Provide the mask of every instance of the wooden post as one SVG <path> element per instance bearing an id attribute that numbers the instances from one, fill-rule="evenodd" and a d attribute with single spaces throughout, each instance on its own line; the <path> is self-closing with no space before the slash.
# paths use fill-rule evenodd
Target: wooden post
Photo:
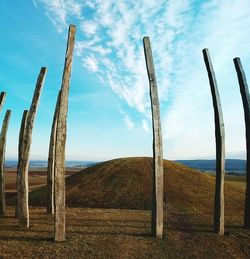
<path id="1" fill-rule="evenodd" d="M 51 132 L 50 138 L 50 142 L 48 159 L 47 178 L 47 213 L 50 214 L 54 214 L 54 174 L 55 156 L 55 152 L 56 136 L 56 132 L 58 115 L 59 105 L 60 101 L 61 89 L 58 94 L 58 96 L 54 114 Z"/>
<path id="2" fill-rule="evenodd" d="M 225 137 L 223 117 L 222 109 L 216 79 L 211 60 L 208 49 L 203 49 L 203 55 L 208 74 L 213 102 L 214 112 L 215 127 L 216 147 L 216 184 L 215 189 L 214 212 L 214 228 L 215 232 L 221 234 L 219 235 L 224 235 L 224 186 L 225 164 Z"/>
<path id="3" fill-rule="evenodd" d="M 73 59 L 73 54 L 75 39 L 75 35 L 76 29 L 74 25 L 70 25 L 69 28 L 67 46 L 65 62 L 62 80 L 61 91 L 61 96 L 59 104 L 58 118 L 56 130 L 55 160 L 55 223 L 55 235 L 54 237 L 55 241 L 65 241 L 65 169 L 64 165 L 65 161 L 65 154 L 66 132 L 66 126 L 68 106 L 69 85 Z"/>
<path id="4" fill-rule="evenodd" d="M 5 101 L 6 97 L 6 93 L 5 92 L 1 92 L 0 97 L 0 112 L 2 109 L 2 107 Z"/>
<path id="5" fill-rule="evenodd" d="M 5 178 L 4 171 L 5 155 L 6 143 L 6 139 L 9 121 L 11 114 L 11 110 L 7 110 L 5 115 L 2 127 L 0 138 L 0 216 L 5 216 Z"/>
<path id="6" fill-rule="evenodd" d="M 23 136 L 21 146 L 21 152 L 19 156 L 18 167 L 18 175 L 20 175 L 19 200 L 20 201 L 19 208 L 19 221 L 22 226 L 29 228 L 29 218 L 28 195 L 28 190 L 29 192 L 28 183 L 29 157 L 31 143 L 32 141 L 32 133 L 34 121 L 36 115 L 40 97 L 44 82 L 45 76 L 47 72 L 47 68 L 42 67 L 39 74 L 31 105 L 27 118 L 23 133 Z"/>
<path id="7" fill-rule="evenodd" d="M 144 50 L 147 69 L 148 76 L 149 80 L 150 96 L 151 102 L 152 120 L 153 134 L 153 181 L 152 204 L 152 223 L 151 227 L 152 235 L 158 237 L 162 237 L 163 233 L 163 156 L 162 135 L 161 130 L 160 111 L 158 95 L 156 78 L 151 47 L 149 37 L 144 37 L 143 41 L 144 45 Z"/>
<path id="8" fill-rule="evenodd" d="M 238 78 L 242 100 L 244 110 L 246 139 L 246 149 L 247 153 L 246 170 L 246 187 L 245 200 L 244 221 L 244 227 L 246 228 L 250 228 L 250 98 L 248 86 L 244 71 L 241 62 L 240 58 L 237 57 L 233 59 Z"/>
<path id="9" fill-rule="evenodd" d="M 5 206 L 5 181 L 4 177 L 3 166 L 0 165 L 0 216 L 4 216 Z M 1 92 L 0 97 L 0 111 L 1 111 L 6 98 L 6 94 L 5 92 Z M 4 148 L 3 143 L 0 143 L 0 149 L 3 150 L 3 154 L 4 152 Z M 3 157 L 0 154 L 1 158 Z M 4 163 L 3 161 L 2 163 Z"/>
<path id="10" fill-rule="evenodd" d="M 18 156 L 17 172 L 16 187 L 17 191 L 16 206 L 16 210 L 15 214 L 16 218 L 19 218 L 20 212 L 20 206 L 21 200 L 20 202 L 21 183 L 22 171 L 20 170 L 18 170 L 22 168 L 22 157 L 23 151 L 22 147 L 24 135 L 24 132 L 26 127 L 28 114 L 29 112 L 28 110 L 24 110 L 21 123 L 19 134 L 18 154 Z"/>

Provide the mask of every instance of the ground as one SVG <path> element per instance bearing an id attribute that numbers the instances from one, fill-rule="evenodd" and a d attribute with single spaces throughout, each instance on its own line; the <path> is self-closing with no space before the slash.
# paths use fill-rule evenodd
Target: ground
<path id="1" fill-rule="evenodd" d="M 230 224 L 226 229 L 225 236 L 222 237 L 214 233 L 212 227 L 211 216 L 207 217 L 203 215 L 183 215 L 170 213 L 165 221 L 164 237 L 161 239 L 154 238 L 150 236 L 150 211 L 136 210 L 100 209 L 67 208 L 66 212 L 67 224 L 66 230 L 67 236 L 66 242 L 56 243 L 53 240 L 53 216 L 46 214 L 45 208 L 30 208 L 30 216 L 31 225 L 29 229 L 20 228 L 17 221 L 14 217 L 14 207 L 8 207 L 6 218 L 0 219 L 0 255 L 4 258 L 120 258 L 250 258 L 250 231 L 246 231 L 235 221 L 234 225 Z"/>
<path id="2" fill-rule="evenodd" d="M 46 191 L 44 187 L 36 189 L 30 193 L 30 229 L 19 228 L 17 221 L 14 217 L 14 198 L 8 199 L 7 213 L 6 217 L 0 219 L 0 257 L 11 258 L 126 258 L 250 258 L 250 231 L 243 228 L 243 217 L 245 182 L 245 177 L 227 176 L 225 184 L 225 236 L 220 236 L 213 232 L 213 214 L 214 176 L 205 174 L 168 161 L 164 161 L 164 198 L 165 202 L 164 211 L 164 235 L 162 239 L 151 237 L 150 228 L 150 183 L 152 166 L 150 158 L 135 158 L 129 159 L 115 160 L 98 165 L 90 169 L 86 169 L 68 178 L 66 182 L 67 192 L 66 227 L 66 241 L 61 243 L 53 242 L 53 215 L 46 215 L 46 209 L 43 205 Z M 46 182 L 44 175 L 33 172 L 31 179 L 38 184 L 38 178 L 43 180 L 37 186 Z M 123 209 L 118 209 L 119 205 Z"/>

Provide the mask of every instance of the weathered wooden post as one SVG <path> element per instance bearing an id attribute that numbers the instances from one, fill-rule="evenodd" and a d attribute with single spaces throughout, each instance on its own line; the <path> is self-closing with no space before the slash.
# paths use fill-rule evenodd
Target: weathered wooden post
<path id="1" fill-rule="evenodd" d="M 55 153 L 56 135 L 57 121 L 58 117 L 58 113 L 60 101 L 61 89 L 58 94 L 58 96 L 54 114 L 51 132 L 50 139 L 49 153 L 48 158 L 47 177 L 47 213 L 50 214 L 54 214 L 54 175 L 55 157 Z"/>
<path id="2" fill-rule="evenodd" d="M 55 241 L 65 241 L 65 166 L 65 154 L 66 132 L 66 126 L 68 106 L 69 85 L 73 59 L 73 54 L 75 39 L 75 35 L 76 29 L 74 25 L 70 25 L 69 28 L 67 45 L 65 62 L 62 80 L 61 91 L 61 96 L 59 104 L 58 117 L 56 131 L 55 157 L 55 192 L 55 235 L 54 237 Z"/>
<path id="3" fill-rule="evenodd" d="M 6 92 L 1 92 L 0 97 L 0 112 L 2 109 L 2 107 L 5 101 L 6 97 Z"/>
<path id="4" fill-rule="evenodd" d="M 233 59 L 238 78 L 243 105 L 244 110 L 246 139 L 246 153 L 247 157 L 246 166 L 246 188 L 245 199 L 244 220 L 244 227 L 246 228 L 250 228 L 250 98 L 248 86 L 244 71 L 241 62 L 240 58 L 237 57 Z"/>
<path id="5" fill-rule="evenodd" d="M 5 178 L 4 171 L 5 155 L 6 143 L 6 139 L 9 121 L 11 114 L 11 110 L 7 110 L 5 115 L 2 127 L 0 138 L 0 216 L 5 216 Z"/>
<path id="6" fill-rule="evenodd" d="M 162 237 L 163 233 L 163 156 L 162 135 L 161 130 L 160 111 L 158 95 L 156 78 L 151 47 L 149 37 L 144 37 L 143 40 L 145 57 L 149 82 L 150 93 L 151 105 L 152 116 L 153 138 L 153 181 L 152 204 L 152 218 L 151 227 L 152 235 L 158 237 Z"/>
<path id="7" fill-rule="evenodd" d="M 203 49 L 203 55 L 208 74 L 213 102 L 214 112 L 215 127 L 216 147 L 216 184 L 215 189 L 214 212 L 214 228 L 215 232 L 221 234 L 219 235 L 224 235 L 224 186 L 225 164 L 225 136 L 224 127 L 223 116 L 220 98 L 217 85 L 216 79 L 211 60 L 208 49 Z"/>
<path id="8" fill-rule="evenodd" d="M 26 123 L 24 123 L 24 127 L 22 137 L 20 147 L 21 154 L 20 152 L 18 159 L 18 164 L 17 173 L 20 180 L 17 184 L 20 185 L 17 189 L 19 190 L 18 196 L 19 205 L 18 216 L 20 224 L 25 227 L 29 228 L 29 218 L 28 195 L 28 178 L 29 162 L 29 158 L 30 148 L 32 140 L 32 132 L 35 118 L 37 111 L 38 106 L 40 97 L 44 82 L 45 76 L 47 72 L 47 68 L 42 67 L 39 74 L 36 85 L 30 109 L 27 115 Z"/>
<path id="9" fill-rule="evenodd" d="M 3 168 L 0 164 L 0 166 L 0 198 L 0 215 L 4 216 L 5 204 L 5 182 Z M 6 94 L 5 92 L 1 92 L 0 97 L 0 111 L 1 111 L 6 98 Z M 0 144 L 0 148 L 4 153 L 4 148 L 5 148 L 1 142 Z"/>
<path id="10" fill-rule="evenodd" d="M 16 210 L 15 214 L 16 218 L 19 218 L 20 212 L 20 206 L 21 200 L 20 202 L 21 194 L 20 196 L 21 188 L 21 173 L 18 169 L 22 167 L 21 162 L 22 164 L 22 157 L 23 151 L 22 147 L 24 135 L 25 128 L 27 127 L 27 119 L 29 112 L 28 110 L 24 110 L 21 123 L 19 134 L 18 154 L 17 175 L 16 186 L 17 191 L 16 204 Z"/>

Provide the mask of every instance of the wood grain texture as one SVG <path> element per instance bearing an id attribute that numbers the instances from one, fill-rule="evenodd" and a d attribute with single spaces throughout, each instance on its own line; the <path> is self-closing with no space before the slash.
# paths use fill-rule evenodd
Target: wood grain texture
<path id="1" fill-rule="evenodd" d="M 61 89 L 58 94 L 55 110 L 53 120 L 50 138 L 49 152 L 48 159 L 47 178 L 47 213 L 50 214 L 54 214 L 54 180 L 55 154 L 56 134 L 57 123 L 58 115 L 60 101 Z"/>
<path id="2" fill-rule="evenodd" d="M 0 137 L 0 216 L 5 216 L 5 181 L 4 168 L 5 158 L 6 140 L 8 127 L 11 114 L 11 110 L 7 110 L 5 114 L 5 115 L 2 126 Z"/>
<path id="3" fill-rule="evenodd" d="M 244 220 L 244 227 L 249 228 L 250 228 L 250 99 L 249 90 L 245 74 L 240 58 L 237 57 L 233 59 L 234 63 L 237 74 L 242 100 L 244 112 L 245 124 L 246 146 L 246 154 L 247 158 L 246 165 L 246 188 L 245 199 Z"/>
<path id="4" fill-rule="evenodd" d="M 143 41 L 147 70 L 149 81 L 150 95 L 152 116 L 153 138 L 153 180 L 152 203 L 152 220 L 151 225 L 152 235 L 158 237 L 162 237 L 163 233 L 163 154 L 162 137 L 160 115 L 160 110 L 156 78 L 150 41 L 149 37 L 144 37 Z"/>
<path id="5" fill-rule="evenodd" d="M 216 184 L 215 189 L 214 212 L 214 228 L 215 232 L 221 234 L 219 235 L 224 235 L 224 187 L 225 165 L 225 136 L 223 116 L 220 98 L 216 79 L 211 60 L 208 49 L 203 49 L 203 55 L 205 63 L 207 70 L 209 80 L 213 103 L 214 113 L 215 127 L 216 149 Z"/>
<path id="6" fill-rule="evenodd" d="M 28 228 L 29 226 L 29 216 L 28 197 L 29 189 L 28 184 L 28 180 L 29 160 L 30 148 L 32 141 L 32 134 L 34 123 L 35 117 L 37 112 L 39 101 L 44 83 L 46 72 L 47 74 L 47 67 L 42 67 L 39 74 L 36 85 L 31 105 L 29 110 L 25 125 L 23 131 L 23 137 L 21 140 L 21 152 L 19 157 L 18 166 L 18 174 L 20 174 L 19 203 L 20 201 L 19 208 L 19 221 L 21 225 Z"/>
<path id="7" fill-rule="evenodd" d="M 6 98 L 6 93 L 5 92 L 1 92 L 0 97 L 0 111 L 1 111 Z"/>
<path id="8" fill-rule="evenodd" d="M 76 29 L 74 25 L 70 25 L 68 35 L 65 63 L 64 68 L 62 80 L 61 91 L 61 96 L 59 104 L 58 118 L 56 132 L 55 158 L 55 193 L 55 230 L 54 237 L 55 241 L 65 241 L 65 154 L 66 132 L 66 128 L 68 105 L 68 100 L 70 81 L 73 59 L 73 54 L 75 39 L 75 35 Z"/>
<path id="9" fill-rule="evenodd" d="M 23 151 L 22 147 L 24 135 L 24 132 L 26 127 L 29 110 L 24 110 L 21 123 L 19 134 L 18 154 L 17 175 L 16 184 L 17 191 L 16 210 L 15 214 L 16 218 L 19 218 L 20 212 L 21 196 L 20 194 L 22 186 L 21 187 L 22 172 L 21 167 L 22 169 L 22 157 Z"/>

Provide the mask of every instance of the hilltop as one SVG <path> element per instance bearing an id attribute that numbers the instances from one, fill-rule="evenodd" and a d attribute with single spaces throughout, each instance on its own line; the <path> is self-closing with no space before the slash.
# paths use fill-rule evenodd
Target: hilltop
<path id="1" fill-rule="evenodd" d="M 135 158 L 124 158 L 107 161 L 85 169 L 67 178 L 66 179 L 66 204 L 70 207 L 114 208 L 121 209 L 138 209 L 145 210 L 150 209 L 151 205 L 152 175 L 152 159 L 145 157 L 137 157 Z M 164 199 L 165 209 L 169 209 L 172 211 L 206 214 L 213 215 L 214 183 L 214 177 L 189 168 L 178 163 L 164 160 Z M 243 216 L 244 196 L 244 189 L 242 185 L 236 185 L 231 182 L 226 182 L 225 189 L 225 194 L 226 215 L 236 215 Z M 30 196 L 30 205 L 45 205 L 46 197 L 46 186 L 32 192 Z"/>

